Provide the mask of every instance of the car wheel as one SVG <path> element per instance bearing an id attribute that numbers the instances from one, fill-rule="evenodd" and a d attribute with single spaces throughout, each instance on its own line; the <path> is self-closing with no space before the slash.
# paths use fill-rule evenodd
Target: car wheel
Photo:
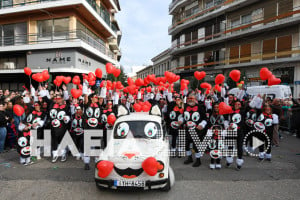
<path id="1" fill-rule="evenodd" d="M 99 190 L 103 190 L 108 189 L 106 187 L 100 186 L 96 181 L 96 186 Z"/>
<path id="2" fill-rule="evenodd" d="M 161 187 L 161 191 L 165 191 L 166 192 L 170 191 L 171 188 L 170 177 L 168 177 L 167 183 L 162 189 Z"/>

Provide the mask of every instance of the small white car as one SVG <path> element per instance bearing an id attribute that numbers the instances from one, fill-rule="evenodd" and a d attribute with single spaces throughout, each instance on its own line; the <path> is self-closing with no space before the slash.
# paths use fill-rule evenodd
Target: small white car
<path id="1" fill-rule="evenodd" d="M 162 122 L 162 113 L 159 107 L 156 105 L 151 108 L 150 113 L 131 113 L 123 106 L 119 106 L 118 109 L 117 119 L 111 132 L 107 132 L 108 138 L 107 147 L 101 153 L 99 160 L 96 164 L 95 173 L 95 180 L 98 188 L 125 189 L 140 189 L 144 190 L 159 189 L 167 191 L 174 185 L 175 179 L 173 171 L 169 164 L 169 143 Z"/>

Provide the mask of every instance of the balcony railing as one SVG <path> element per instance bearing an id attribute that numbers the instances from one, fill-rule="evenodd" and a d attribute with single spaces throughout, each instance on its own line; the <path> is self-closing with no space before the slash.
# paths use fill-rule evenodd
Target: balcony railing
<path id="1" fill-rule="evenodd" d="M 116 27 L 113 26 L 110 19 L 110 14 L 108 10 L 103 6 L 101 6 L 101 7 L 97 5 L 95 0 L 85 0 L 97 13 L 105 22 L 114 32 L 117 32 Z M 62 1 L 60 0 L 19 0 L 17 3 L 12 0 L 10 1 L 0 1 L 0 9 L 10 8 L 15 7 L 23 6 L 35 4 L 49 2 L 58 1 Z"/>
<path id="2" fill-rule="evenodd" d="M 253 27 L 260 25 L 259 27 L 255 27 L 257 28 L 261 27 L 264 28 L 264 24 L 265 25 L 269 23 L 276 22 L 280 23 L 281 21 L 286 20 L 291 17 L 292 17 L 297 14 L 300 14 L 300 6 L 295 8 L 297 8 L 297 10 L 287 12 L 277 16 L 272 17 L 265 19 L 264 17 L 258 18 L 253 22 L 251 21 L 247 23 L 241 23 L 227 29 L 221 29 L 220 32 L 209 35 L 203 36 L 196 39 L 181 43 L 172 45 L 171 50 L 176 50 L 185 47 L 193 46 L 197 46 L 200 44 L 204 44 L 205 42 L 212 41 L 215 39 L 220 39 L 224 38 L 225 39 L 229 36 L 235 34 L 243 34 L 243 32 L 246 32 Z M 227 24 L 227 23 L 223 24 L 226 28 Z"/>
<path id="3" fill-rule="evenodd" d="M 176 5 L 181 1 L 184 1 L 182 0 L 173 0 L 169 7 L 169 11 L 171 11 L 175 6 Z"/>
<path id="4" fill-rule="evenodd" d="M 218 4 L 203 10 L 198 10 L 200 11 L 196 13 L 191 16 L 186 17 L 186 16 L 178 20 L 169 27 L 169 31 L 170 31 L 174 29 L 179 25 L 186 23 L 199 17 L 201 17 L 210 13 L 221 8 L 223 6 L 225 6 L 233 3 L 236 2 L 241 1 L 245 1 L 243 0 L 229 0 L 223 1 L 223 0 L 218 3 Z"/>
<path id="5" fill-rule="evenodd" d="M 297 58 L 300 59 L 300 46 L 292 46 L 292 47 L 288 49 L 284 49 L 280 51 L 268 52 L 263 52 L 261 51 L 257 53 L 249 55 L 238 56 L 238 58 L 234 58 L 226 57 L 225 59 L 217 61 L 204 62 L 193 65 L 176 67 L 172 68 L 171 71 L 182 70 L 191 70 L 199 68 L 214 67 L 227 65 L 247 65 L 247 63 L 256 62 L 254 63 L 263 62 L 269 62 L 273 63 L 276 62 L 280 62 L 280 60 L 289 59 Z"/>
<path id="6" fill-rule="evenodd" d="M 46 44 L 50 43 L 71 42 L 80 41 L 80 40 L 86 43 L 92 47 L 98 50 L 105 55 L 113 59 L 115 59 L 115 54 L 101 42 L 101 39 L 97 39 L 93 37 L 85 32 L 81 30 L 72 30 L 74 31 L 56 32 L 47 33 L 39 34 L 33 34 L 17 35 L 4 37 L 0 37 L 0 47 L 13 46 L 25 45 Z"/>

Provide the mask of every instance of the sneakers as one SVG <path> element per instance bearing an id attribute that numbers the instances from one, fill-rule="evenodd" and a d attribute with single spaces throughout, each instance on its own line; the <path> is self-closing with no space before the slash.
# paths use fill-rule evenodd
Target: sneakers
<path id="1" fill-rule="evenodd" d="M 215 164 L 210 164 L 209 166 L 211 170 L 214 170 L 216 166 Z"/>
<path id="2" fill-rule="evenodd" d="M 221 169 L 221 164 L 216 164 L 215 167 L 217 169 Z"/>
<path id="3" fill-rule="evenodd" d="M 53 156 L 52 160 L 52 164 L 53 163 L 57 162 L 58 156 Z"/>
<path id="4" fill-rule="evenodd" d="M 192 167 L 199 167 L 201 164 L 201 159 L 200 158 L 196 158 L 196 161 L 193 163 Z"/>
<path id="5" fill-rule="evenodd" d="M 192 156 L 188 156 L 188 158 L 184 161 L 184 165 L 185 163 L 186 165 L 192 163 L 193 161 L 193 160 Z"/>
<path id="6" fill-rule="evenodd" d="M 67 154 L 63 154 L 61 158 L 61 162 L 65 162 L 67 159 Z"/>

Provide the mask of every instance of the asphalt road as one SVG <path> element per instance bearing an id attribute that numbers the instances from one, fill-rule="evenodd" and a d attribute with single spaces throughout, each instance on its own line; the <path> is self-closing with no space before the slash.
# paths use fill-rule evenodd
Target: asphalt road
<path id="1" fill-rule="evenodd" d="M 70 199 L 74 200 L 81 199 L 103 199 L 107 200 L 114 199 L 191 199 L 215 199 L 219 200 L 246 199 L 256 200 L 263 199 L 300 199 L 300 139 L 285 134 L 280 146 L 281 147 L 273 148 L 273 158 L 271 163 L 266 161 L 260 162 L 255 158 L 249 157 L 245 157 L 245 163 L 243 167 L 240 171 L 236 171 L 233 166 L 229 168 L 224 167 L 220 170 L 209 170 L 209 160 L 207 155 L 202 160 L 202 164 L 199 168 L 183 165 L 184 158 L 171 158 L 171 165 L 174 170 L 176 178 L 176 182 L 173 188 L 168 192 L 155 191 L 131 192 L 124 192 L 109 190 L 98 190 L 95 185 L 94 180 L 94 172 L 93 168 L 89 171 L 84 171 L 82 162 L 69 157 L 66 163 L 59 162 L 52 164 L 49 159 L 44 158 L 31 166 L 23 167 L 18 162 L 18 154 L 12 151 L 7 153 L 0 154 L 0 200 L 13 199 Z"/>

